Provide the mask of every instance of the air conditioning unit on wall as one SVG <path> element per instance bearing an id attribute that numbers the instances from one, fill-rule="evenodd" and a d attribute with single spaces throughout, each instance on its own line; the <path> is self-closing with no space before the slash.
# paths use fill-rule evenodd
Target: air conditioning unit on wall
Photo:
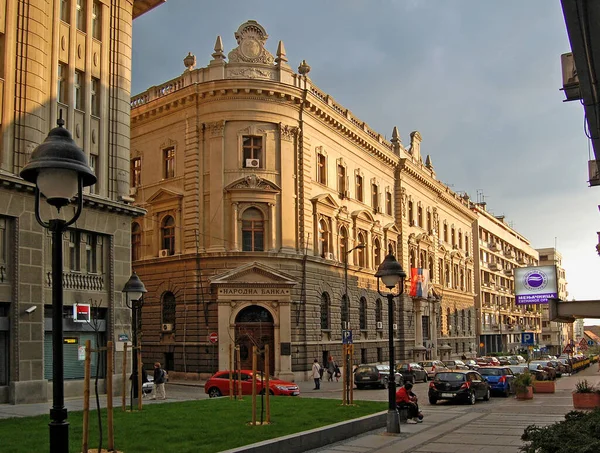
<path id="1" fill-rule="evenodd" d="M 383 323 L 380 321 L 379 320 L 376 324 L 376 328 L 379 329 L 383 329 Z"/>
<path id="2" fill-rule="evenodd" d="M 397 324 L 393 324 L 393 330 L 397 330 L 398 327 Z"/>
<path id="3" fill-rule="evenodd" d="M 260 166 L 260 161 L 257 159 L 246 159 L 246 168 L 259 168 Z"/>
<path id="4" fill-rule="evenodd" d="M 334 260 L 334 256 L 333 253 L 325 253 L 325 258 L 329 260 Z"/>
<path id="5" fill-rule="evenodd" d="M 169 332 L 173 331 L 173 324 L 171 323 L 163 323 L 161 328 L 162 332 Z"/>
<path id="6" fill-rule="evenodd" d="M 169 250 L 167 249 L 163 249 L 159 251 L 159 257 L 164 258 L 169 256 Z"/>

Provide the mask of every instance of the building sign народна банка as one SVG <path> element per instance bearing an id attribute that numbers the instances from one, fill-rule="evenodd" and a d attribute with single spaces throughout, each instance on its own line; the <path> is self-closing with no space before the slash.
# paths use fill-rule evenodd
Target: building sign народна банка
<path id="1" fill-rule="evenodd" d="M 246 288 L 218 288 L 218 296 L 227 296 L 232 298 L 245 297 L 275 298 L 279 298 L 282 296 L 290 296 L 290 289 L 284 288 L 255 288 L 250 287 Z"/>
<path id="2" fill-rule="evenodd" d="M 515 286 L 515 305 L 536 304 L 547 303 L 549 298 L 557 298 L 557 274 L 555 266 L 539 266 L 535 267 L 514 268 Z"/>

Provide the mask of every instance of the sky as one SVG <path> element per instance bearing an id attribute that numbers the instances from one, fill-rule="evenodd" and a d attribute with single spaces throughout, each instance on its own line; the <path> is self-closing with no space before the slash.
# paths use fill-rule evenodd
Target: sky
<path id="1" fill-rule="evenodd" d="M 588 188 L 587 162 L 593 151 L 584 131 L 584 112 L 580 102 L 563 102 L 560 54 L 571 51 L 559 0 L 305 0 L 299 3 L 286 0 L 221 0 L 214 2 L 191 0 L 171 0 L 133 21 L 132 96 L 181 75 L 184 70 L 183 58 L 190 52 L 197 57 L 197 68 L 209 64 L 217 35 L 222 37 L 226 54 L 237 46 L 233 33 L 247 20 L 256 20 L 270 35 L 265 47 L 275 56 L 278 41 L 283 40 L 290 66 L 296 69 L 303 59 L 311 66 L 310 77 L 314 84 L 390 140 L 393 127 L 397 126 L 405 147 L 409 147 L 411 131 L 418 130 L 422 136 L 421 153 L 430 155 L 439 180 L 456 192 L 467 192 L 474 201 L 486 201 L 489 212 L 506 216 L 506 221 L 536 248 L 556 246 L 562 257 L 568 283 L 569 299 L 600 299 L 600 288 L 594 287 L 600 273 L 600 258 L 595 250 L 600 229 L 599 188 Z M 599 320 L 586 320 L 586 324 L 600 324 Z"/>

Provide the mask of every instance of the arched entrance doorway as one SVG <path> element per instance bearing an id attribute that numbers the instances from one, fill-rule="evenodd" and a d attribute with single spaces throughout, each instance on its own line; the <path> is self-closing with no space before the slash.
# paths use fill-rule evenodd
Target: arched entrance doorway
<path id="1" fill-rule="evenodd" d="M 241 369 L 252 369 L 252 347 L 256 346 L 259 350 L 263 352 L 258 359 L 258 370 L 264 370 L 264 348 L 265 345 L 269 344 L 269 362 L 270 374 L 274 374 L 276 370 L 274 358 L 274 324 L 273 317 L 269 311 L 263 307 L 255 305 L 244 308 L 236 315 L 235 323 L 235 344 L 240 347 Z"/>

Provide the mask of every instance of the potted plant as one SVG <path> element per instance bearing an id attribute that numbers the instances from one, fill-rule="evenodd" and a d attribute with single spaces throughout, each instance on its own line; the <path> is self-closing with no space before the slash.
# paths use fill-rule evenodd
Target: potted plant
<path id="1" fill-rule="evenodd" d="M 534 380 L 533 385 L 533 386 L 534 393 L 555 393 L 556 387 L 556 381 L 552 380 L 544 380 L 542 381 L 538 380 Z"/>
<path id="2" fill-rule="evenodd" d="M 575 409 L 592 409 L 596 407 L 600 407 L 600 389 L 589 383 L 586 378 L 578 381 L 575 389 L 573 393 L 573 404 Z"/>
<path id="3" fill-rule="evenodd" d="M 513 382 L 516 398 L 524 400 L 533 398 L 533 384 L 535 380 L 533 376 L 530 372 L 526 371 L 518 375 L 517 375 Z"/>

